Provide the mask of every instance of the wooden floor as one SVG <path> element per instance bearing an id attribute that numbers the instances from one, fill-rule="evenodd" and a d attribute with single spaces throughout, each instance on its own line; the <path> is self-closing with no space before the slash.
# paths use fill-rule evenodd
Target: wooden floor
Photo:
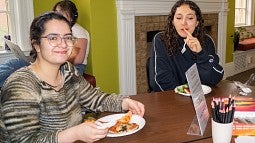
<path id="1" fill-rule="evenodd" d="M 252 73 L 255 73 L 255 68 L 248 70 L 238 74 L 225 78 L 228 80 L 235 81 L 239 81 L 243 83 L 245 83 L 249 78 Z"/>

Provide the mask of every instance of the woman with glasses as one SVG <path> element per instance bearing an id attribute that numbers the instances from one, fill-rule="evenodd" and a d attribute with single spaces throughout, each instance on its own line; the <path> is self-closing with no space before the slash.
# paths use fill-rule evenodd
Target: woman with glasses
<path id="1" fill-rule="evenodd" d="M 55 4 L 53 8 L 53 11 L 55 11 L 61 14 L 66 17 L 71 24 L 72 29 L 72 33 L 76 38 L 77 36 L 77 41 L 68 60 L 69 61 L 75 65 L 81 75 L 83 75 L 84 72 L 87 64 L 87 60 L 89 52 L 90 45 L 90 37 L 88 31 L 76 23 L 78 16 L 77 8 L 73 2 L 68 0 L 62 0 Z M 15 58 L 9 60 L 2 64 L 0 64 L 0 89 L 3 85 L 5 80 L 14 72 L 18 69 L 22 67 L 30 65 L 31 64 L 27 62 L 22 59 L 19 59 Z M 33 52 L 29 54 L 33 57 Z"/>
<path id="2" fill-rule="evenodd" d="M 143 117 L 145 109 L 143 104 L 128 97 L 114 94 L 107 94 L 92 86 L 80 75 L 75 67 L 71 63 L 67 61 L 77 39 L 72 34 L 71 27 L 67 19 L 58 13 L 51 12 L 42 15 L 34 19 L 30 28 L 30 40 L 35 58 L 35 62 L 28 66 L 18 70 L 9 77 L 2 88 L 2 95 L 0 99 L 0 125 L 3 123 L 0 136 L 7 142 L 13 142 L 26 143 L 30 142 L 37 143 L 74 142 L 78 141 L 93 142 L 103 138 L 107 135 L 108 129 L 98 129 L 96 124 L 92 122 L 82 122 L 82 109 L 88 109 L 103 112 L 105 111 L 116 112 L 130 111 Z"/>

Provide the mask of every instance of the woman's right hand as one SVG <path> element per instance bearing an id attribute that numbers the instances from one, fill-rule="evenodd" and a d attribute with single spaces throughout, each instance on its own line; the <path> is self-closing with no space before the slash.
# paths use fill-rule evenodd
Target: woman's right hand
<path id="1" fill-rule="evenodd" d="M 93 122 L 85 122 L 83 123 L 78 125 L 70 128 L 60 132 L 59 131 L 58 138 L 59 143 L 65 143 L 70 142 L 81 141 L 85 142 L 90 143 L 97 141 L 105 137 L 106 137 L 107 133 L 108 133 L 108 129 L 98 129 L 96 124 Z"/>
<path id="2" fill-rule="evenodd" d="M 192 51 L 196 53 L 199 53 L 202 49 L 202 48 L 199 41 L 196 37 L 193 37 L 191 33 L 185 29 L 184 30 L 187 34 L 187 38 L 183 40 L 187 43 L 188 46 L 191 50 Z"/>
<path id="3" fill-rule="evenodd" d="M 97 126 L 94 122 L 87 122 L 83 123 L 79 125 L 78 124 L 79 132 L 77 128 L 77 132 L 79 135 L 79 139 L 86 142 L 94 142 L 103 138 L 107 135 L 108 131 L 108 129 L 98 129 Z"/>

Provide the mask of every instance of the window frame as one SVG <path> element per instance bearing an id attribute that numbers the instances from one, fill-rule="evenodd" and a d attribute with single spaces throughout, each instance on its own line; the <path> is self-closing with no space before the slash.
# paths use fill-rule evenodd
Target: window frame
<path id="1" fill-rule="evenodd" d="M 254 8 L 255 8 L 254 4 L 255 4 L 254 0 L 244 0 L 246 1 L 246 5 L 245 9 L 246 13 L 245 18 L 246 16 L 245 20 L 246 19 L 245 23 L 240 23 L 236 24 L 235 22 L 235 27 L 242 26 L 249 26 L 254 24 L 254 11 L 255 13 Z M 235 12 L 237 8 L 236 3 L 235 2 Z"/>
<path id="2" fill-rule="evenodd" d="M 10 14 L 10 21 L 11 31 L 10 36 L 11 34 L 11 40 L 15 43 L 16 43 L 20 46 L 22 51 L 26 52 L 31 50 L 31 47 L 29 37 L 29 33 L 30 25 L 33 19 L 34 19 L 34 15 L 33 0 L 8 0 L 9 8 L 8 10 Z"/>

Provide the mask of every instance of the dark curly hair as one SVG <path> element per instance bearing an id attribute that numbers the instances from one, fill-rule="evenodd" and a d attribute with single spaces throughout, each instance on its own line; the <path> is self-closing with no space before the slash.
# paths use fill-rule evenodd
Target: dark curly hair
<path id="1" fill-rule="evenodd" d="M 178 40 L 179 35 L 176 30 L 173 24 L 174 15 L 175 15 L 177 8 L 183 5 L 187 5 L 189 6 L 191 10 L 195 11 L 196 17 L 198 22 L 199 22 L 192 35 L 198 39 L 201 44 L 202 48 L 204 44 L 203 41 L 203 39 L 205 34 L 204 31 L 204 20 L 203 20 L 201 11 L 197 4 L 191 1 L 187 0 L 178 0 L 173 6 L 170 12 L 165 30 L 161 36 L 161 38 L 164 42 L 167 49 L 169 55 L 176 55 L 179 53 L 178 48 L 180 46 Z"/>
<path id="2" fill-rule="evenodd" d="M 37 56 L 37 53 L 34 47 L 34 44 L 40 45 L 41 43 L 41 37 L 45 31 L 46 30 L 45 25 L 47 22 L 54 19 L 66 22 L 71 30 L 71 26 L 69 21 L 62 15 L 58 13 L 54 12 L 47 12 L 35 18 L 34 19 L 30 27 L 30 38 L 32 49 L 30 53 L 30 55 L 34 60 Z"/>
<path id="3" fill-rule="evenodd" d="M 60 10 L 66 13 L 66 14 L 70 16 L 71 20 L 70 22 L 72 27 L 76 22 L 78 17 L 78 11 L 76 6 L 72 1 L 68 0 L 63 0 L 58 2 L 54 5 L 53 10 L 54 11 L 56 11 L 56 9 L 58 6 L 62 9 Z"/>

